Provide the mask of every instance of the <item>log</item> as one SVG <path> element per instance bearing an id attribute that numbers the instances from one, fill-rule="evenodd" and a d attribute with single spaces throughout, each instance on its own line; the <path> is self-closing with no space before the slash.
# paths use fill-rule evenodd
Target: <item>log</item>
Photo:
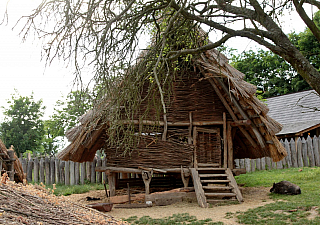
<path id="1" fill-rule="evenodd" d="M 226 114 L 227 113 L 223 112 L 223 155 L 224 161 L 223 165 L 225 169 L 226 168 L 228 167 L 228 153 L 227 148 L 228 150 L 227 135 L 227 123 Z"/>
<path id="2" fill-rule="evenodd" d="M 140 173 L 143 171 L 140 169 L 129 168 L 119 167 L 96 167 L 96 169 L 94 170 L 101 172 L 105 172 L 107 171 L 121 173 Z"/>
<path id="3" fill-rule="evenodd" d="M 233 147 L 232 132 L 232 128 L 230 124 L 228 124 L 227 127 L 227 137 L 228 159 L 228 168 L 233 169 Z"/>
<path id="4" fill-rule="evenodd" d="M 110 198 L 111 197 L 116 195 L 116 176 L 117 174 L 112 172 L 112 174 L 111 172 L 108 176 L 108 182 L 110 194 Z"/>
<path id="5" fill-rule="evenodd" d="M 115 204 L 120 204 L 129 202 L 129 196 L 127 195 L 123 195 L 119 196 L 111 196 L 110 198 L 110 202 L 111 202 Z M 143 200 L 145 198 L 145 194 L 131 194 L 131 200 L 134 201 Z"/>

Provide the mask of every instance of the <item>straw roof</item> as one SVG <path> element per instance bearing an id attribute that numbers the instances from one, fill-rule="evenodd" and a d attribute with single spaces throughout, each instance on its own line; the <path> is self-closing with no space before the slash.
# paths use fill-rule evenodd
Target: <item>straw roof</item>
<path id="1" fill-rule="evenodd" d="M 244 81 L 244 74 L 234 68 L 228 64 L 228 59 L 216 50 L 212 49 L 203 53 L 198 57 L 193 59 L 193 64 L 202 75 L 204 80 L 210 81 L 211 85 L 218 87 L 218 91 L 224 94 L 225 101 L 229 106 L 228 114 L 233 113 L 232 117 L 233 121 L 250 119 L 252 124 L 243 128 L 236 134 L 235 141 L 239 140 L 245 148 L 240 149 L 238 145 L 233 148 L 238 157 L 258 158 L 267 156 L 272 157 L 274 161 L 278 161 L 285 157 L 287 153 L 274 134 L 279 132 L 283 126 L 268 116 L 268 107 L 255 97 L 256 90 L 255 86 Z M 108 111 L 110 101 L 105 101 L 104 103 L 100 103 L 99 107 L 89 111 L 81 118 L 80 125 L 69 130 L 66 135 L 71 144 L 58 154 L 59 159 L 81 162 L 93 160 L 96 151 L 104 147 L 106 138 L 106 129 L 111 121 L 107 121 L 105 115 Z"/>

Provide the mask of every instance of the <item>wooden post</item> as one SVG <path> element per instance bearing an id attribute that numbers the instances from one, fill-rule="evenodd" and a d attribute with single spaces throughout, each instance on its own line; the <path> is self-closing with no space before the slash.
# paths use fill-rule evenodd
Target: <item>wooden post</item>
<path id="1" fill-rule="evenodd" d="M 45 160 L 45 184 L 47 185 L 51 184 L 50 177 L 50 161 L 48 157 L 46 157 Z"/>
<path id="2" fill-rule="evenodd" d="M 50 178 L 51 184 L 52 184 L 56 183 L 55 178 L 55 163 L 54 158 L 50 158 Z"/>
<path id="3" fill-rule="evenodd" d="M 245 163 L 244 159 L 240 159 L 239 161 L 240 167 L 241 169 L 245 168 Z"/>
<path id="4" fill-rule="evenodd" d="M 303 163 L 302 150 L 302 144 L 300 136 L 297 140 L 297 151 L 298 163 L 298 167 L 303 167 Z"/>
<path id="5" fill-rule="evenodd" d="M 37 183 L 39 182 L 39 161 L 37 157 L 35 157 L 34 160 L 34 182 Z"/>
<path id="6" fill-rule="evenodd" d="M 307 147 L 307 143 L 305 139 L 305 138 L 302 137 L 301 144 L 302 142 L 302 151 L 303 161 L 304 167 L 307 167 L 309 165 L 308 162 L 308 154 Z"/>
<path id="7" fill-rule="evenodd" d="M 283 165 L 282 161 L 278 161 L 277 164 L 277 169 L 283 169 Z"/>
<path id="8" fill-rule="evenodd" d="M 266 161 L 267 169 L 270 170 L 272 169 L 271 164 L 271 158 L 270 157 L 266 157 Z"/>
<path id="9" fill-rule="evenodd" d="M 104 171 L 103 176 L 103 182 L 106 183 L 107 183 L 107 175 Z M 106 165 L 106 160 L 107 160 L 105 156 L 102 161 L 102 166 L 105 167 Z"/>
<path id="10" fill-rule="evenodd" d="M 92 185 L 94 183 L 96 183 L 96 173 L 95 169 L 96 165 L 96 160 L 95 157 L 91 163 L 91 181 Z"/>
<path id="11" fill-rule="evenodd" d="M 245 158 L 245 164 L 246 172 L 249 172 L 250 170 L 250 159 L 249 158 Z"/>
<path id="12" fill-rule="evenodd" d="M 87 181 L 91 181 L 91 162 L 86 162 L 86 177 Z"/>
<path id="13" fill-rule="evenodd" d="M 186 174 L 182 166 L 181 167 L 181 177 L 185 188 L 188 187 L 190 177 L 190 173 L 188 174 Z"/>
<path id="14" fill-rule="evenodd" d="M 228 156 L 228 168 L 233 169 L 233 150 L 232 133 L 232 128 L 230 124 L 228 122 L 227 127 L 227 140 Z"/>
<path id="15" fill-rule="evenodd" d="M 188 130 L 188 144 L 192 144 L 192 112 L 189 112 L 189 122 L 190 122 Z"/>
<path id="16" fill-rule="evenodd" d="M 32 182 L 32 173 L 33 165 L 33 161 L 31 158 L 28 162 L 27 169 L 27 180 L 28 182 Z"/>
<path id="17" fill-rule="evenodd" d="M 235 168 L 239 169 L 240 167 L 240 159 L 236 159 L 234 160 L 235 166 Z"/>
<path id="18" fill-rule="evenodd" d="M 79 185 L 80 181 L 80 169 L 79 162 L 75 162 L 75 184 L 78 185 Z"/>
<path id="19" fill-rule="evenodd" d="M 9 149 L 7 152 L 9 156 L 10 161 L 11 160 L 8 164 L 8 174 L 11 181 L 14 181 L 14 163 L 15 159 L 14 155 L 14 151 L 13 149 Z M 31 181 L 32 179 L 32 174 L 31 175 Z M 31 172 L 32 173 L 32 169 Z M 0 174 L 1 176 L 1 172 Z"/>
<path id="20" fill-rule="evenodd" d="M 197 130 L 195 125 L 193 128 L 193 137 L 194 153 L 194 168 L 198 168 L 197 157 Z"/>
<path id="21" fill-rule="evenodd" d="M 153 170 L 149 171 L 147 171 L 143 170 L 142 173 L 142 178 L 144 182 L 145 186 L 145 192 L 146 196 L 148 194 L 150 194 L 150 183 L 152 178 L 153 172 Z"/>
<path id="22" fill-rule="evenodd" d="M 57 158 L 55 158 L 55 182 L 57 183 L 61 183 L 60 174 L 60 160 Z"/>
<path id="23" fill-rule="evenodd" d="M 59 171 L 60 175 L 60 180 L 61 184 L 65 184 L 63 185 L 67 184 L 65 182 L 65 175 L 66 177 L 65 172 L 65 161 L 60 161 Z"/>
<path id="24" fill-rule="evenodd" d="M 65 185 L 70 185 L 70 163 L 69 161 L 65 161 L 65 171 L 64 169 L 65 177 Z"/>
<path id="25" fill-rule="evenodd" d="M 110 198 L 111 197 L 116 195 L 116 177 L 117 173 L 109 173 L 108 178 L 108 182 L 110 194 Z"/>
<path id="26" fill-rule="evenodd" d="M 22 158 L 21 161 L 22 167 L 25 174 L 27 173 L 27 162 L 25 158 Z M 2 166 L 0 169 L 1 170 L 2 170 Z"/>
<path id="27" fill-rule="evenodd" d="M 102 173 L 98 171 L 97 174 L 97 183 L 100 183 L 98 184 L 102 183 Z M 100 157 L 98 157 L 97 162 L 97 167 L 100 167 L 102 164 L 102 162 Z"/>
<path id="28" fill-rule="evenodd" d="M 228 166 L 228 151 L 227 134 L 227 125 L 226 114 L 227 113 L 223 112 L 223 143 L 224 153 L 223 151 L 224 160 L 223 164 L 224 168 L 227 168 Z"/>
<path id="29" fill-rule="evenodd" d="M 314 167 L 315 165 L 315 160 L 313 150 L 312 140 L 310 136 L 308 136 L 307 139 L 307 148 L 309 160 L 310 164 L 309 165 L 310 167 Z"/>
<path id="30" fill-rule="evenodd" d="M 262 159 L 258 158 L 256 160 L 256 168 L 257 170 L 261 170 L 261 160 Z"/>
<path id="31" fill-rule="evenodd" d="M 291 154 L 290 145 L 287 139 L 286 138 L 284 143 L 285 147 L 285 148 L 287 152 L 286 160 L 288 168 L 291 168 L 292 166 L 292 158 Z"/>
<path id="32" fill-rule="evenodd" d="M 256 164 L 256 159 L 251 159 L 251 172 L 254 172 L 256 168 L 255 162 Z"/>
<path id="33" fill-rule="evenodd" d="M 82 165 L 80 166 L 81 170 L 80 183 L 81 185 L 85 184 L 86 172 L 86 164 L 87 163 L 83 162 L 79 165 Z"/>
<path id="34" fill-rule="evenodd" d="M 40 162 L 40 182 L 44 184 L 45 182 L 45 161 L 43 157 L 41 157 Z"/>
<path id="35" fill-rule="evenodd" d="M 313 140 L 313 150 L 315 158 L 315 166 L 318 166 L 316 167 L 320 166 L 320 160 L 318 148 L 318 140 L 317 136 L 314 136 L 312 142 Z"/>
<path id="36" fill-rule="evenodd" d="M 70 185 L 75 185 L 75 163 L 72 161 L 70 161 Z"/>
<path id="37" fill-rule="evenodd" d="M 292 166 L 296 168 L 298 167 L 297 154 L 296 148 L 296 144 L 293 138 L 291 138 L 290 143 L 291 155 L 292 159 L 291 157 L 292 161 Z"/>

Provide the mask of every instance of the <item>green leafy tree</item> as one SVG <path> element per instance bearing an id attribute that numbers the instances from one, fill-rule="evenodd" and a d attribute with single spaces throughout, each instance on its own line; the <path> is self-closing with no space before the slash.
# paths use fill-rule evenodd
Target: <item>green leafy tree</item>
<path id="1" fill-rule="evenodd" d="M 42 143 L 44 135 L 44 123 L 42 119 L 44 112 L 45 107 L 42 106 L 42 100 L 36 101 L 34 100 L 33 93 L 29 96 L 22 96 L 17 93 L 12 95 L 11 100 L 8 100 L 9 108 L 3 108 L 5 117 L 0 126 L 0 135 L 2 140 L 5 144 L 7 148 L 12 145 L 13 145 L 17 153 L 23 153 L 28 150 L 39 152 L 43 151 Z"/>
<path id="2" fill-rule="evenodd" d="M 91 92 L 81 91 L 71 91 L 64 100 L 58 100 L 55 105 L 54 112 L 50 119 L 45 121 L 45 129 L 46 133 L 45 137 L 46 141 L 44 146 L 46 150 L 45 151 L 52 154 L 56 153 L 59 149 L 63 147 L 65 132 L 69 129 L 75 126 L 78 122 L 78 118 L 83 115 L 86 111 L 92 107 L 93 101 L 93 97 Z"/>
<path id="3" fill-rule="evenodd" d="M 264 98 L 266 98 L 286 94 L 310 89 L 310 87 L 307 83 L 294 69 L 294 68 L 283 59 L 277 55 L 269 51 L 265 51 L 261 49 L 256 52 L 251 50 L 244 52 L 237 56 L 233 55 L 232 60 L 232 65 L 241 72 L 245 74 L 245 80 L 250 83 L 256 85 L 261 94 L 260 95 Z"/>

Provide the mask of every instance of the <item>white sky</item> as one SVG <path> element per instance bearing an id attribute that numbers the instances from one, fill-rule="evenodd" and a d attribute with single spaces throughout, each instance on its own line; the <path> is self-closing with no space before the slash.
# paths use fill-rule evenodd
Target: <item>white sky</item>
<path id="1" fill-rule="evenodd" d="M 47 107 L 46 112 L 46 118 L 51 115 L 55 102 L 60 99 L 62 94 L 66 95 L 72 88 L 73 75 L 72 70 L 61 63 L 56 62 L 49 67 L 45 68 L 45 62 L 41 60 L 41 47 L 37 40 L 29 40 L 25 43 L 22 43 L 21 39 L 18 35 L 19 29 L 11 30 L 17 19 L 24 15 L 28 15 L 42 0 L 10 0 L 8 5 L 9 23 L 7 26 L 0 25 L 0 74 L 1 78 L 0 97 L 0 106 L 8 107 L 6 100 L 10 98 L 16 88 L 22 96 L 30 96 L 33 91 L 35 100 L 43 99 L 43 105 Z M 288 16 L 287 14 L 286 19 L 285 33 L 295 30 L 299 32 L 304 30 L 305 26 L 299 19 L 297 15 Z M 227 43 L 231 47 L 238 49 L 239 53 L 244 50 L 248 50 L 256 45 L 244 38 L 234 38 Z M 1 22 L 7 0 L 0 0 L 0 20 Z M 0 123 L 3 118 L 2 112 L 0 109 Z"/>

